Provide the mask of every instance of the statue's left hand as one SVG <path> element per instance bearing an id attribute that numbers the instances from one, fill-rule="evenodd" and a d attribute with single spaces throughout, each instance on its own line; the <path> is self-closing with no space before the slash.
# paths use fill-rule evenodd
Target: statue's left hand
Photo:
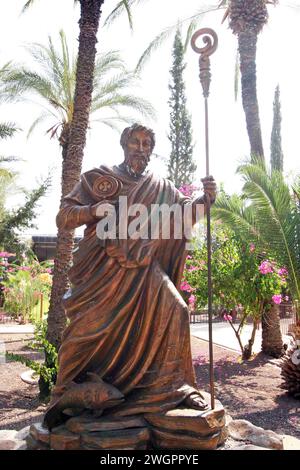
<path id="1" fill-rule="evenodd" d="M 201 179 L 203 186 L 204 194 L 207 194 L 209 197 L 211 205 L 212 204 L 213 204 L 216 198 L 217 190 L 216 182 L 215 181 L 213 177 L 214 176 L 208 176 Z"/>

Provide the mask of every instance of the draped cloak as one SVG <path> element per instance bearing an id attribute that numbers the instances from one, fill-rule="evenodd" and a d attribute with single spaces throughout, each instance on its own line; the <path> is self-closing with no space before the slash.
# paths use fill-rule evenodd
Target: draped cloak
<path id="1" fill-rule="evenodd" d="M 186 257 L 186 238 L 175 239 L 173 226 L 169 239 L 153 239 L 99 240 L 96 233 L 97 221 L 91 216 L 90 206 L 102 200 L 93 192 L 93 184 L 99 176 L 114 176 L 121 184 L 119 193 L 111 198 L 112 202 L 122 195 L 127 197 L 128 207 L 136 203 L 143 204 L 150 209 L 152 204 L 179 204 L 182 210 L 186 204 L 191 204 L 191 200 L 183 196 L 169 180 L 160 178 L 149 172 L 138 178 L 131 177 L 119 166 L 110 167 L 102 166 L 82 175 L 81 180 L 65 199 L 57 218 L 58 225 L 63 228 L 74 228 L 85 223 L 86 227 L 83 237 L 74 253 L 73 265 L 69 273 L 71 288 L 64 298 L 64 304 L 69 323 L 64 333 L 63 340 L 59 353 L 59 371 L 52 398 L 56 401 L 72 381 L 79 383 L 85 381 L 87 372 L 95 372 L 106 382 L 114 386 L 124 394 L 125 401 L 109 411 L 114 414 L 122 416 L 139 413 L 158 412 L 174 408 L 197 389 L 192 362 L 190 344 L 189 313 L 186 305 L 178 291 Z"/>

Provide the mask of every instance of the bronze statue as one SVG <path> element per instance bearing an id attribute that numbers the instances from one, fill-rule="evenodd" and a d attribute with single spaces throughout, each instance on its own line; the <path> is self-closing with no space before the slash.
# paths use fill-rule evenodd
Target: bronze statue
<path id="1" fill-rule="evenodd" d="M 149 209 L 156 204 L 177 205 L 182 208 L 189 206 L 194 210 L 197 204 L 204 208 L 205 195 L 193 201 L 182 195 L 169 180 L 155 176 L 147 167 L 155 142 L 154 131 L 137 124 L 123 130 L 120 142 L 124 151 L 124 162 L 116 167 L 103 166 L 84 173 L 72 192 L 65 197 L 63 205 L 57 217 L 57 226 L 72 230 L 86 223 L 85 234 L 74 253 L 74 261 L 69 273 L 71 288 L 64 298 L 66 313 L 70 322 L 65 331 L 59 354 L 59 370 L 49 409 L 45 416 L 45 423 L 50 429 L 64 420 L 63 408 L 73 409 L 78 412 L 89 409 L 99 416 L 126 417 L 164 412 L 180 406 L 188 409 L 207 410 L 208 406 L 197 386 L 192 363 L 188 308 L 178 291 L 187 253 L 185 236 L 177 239 L 174 235 L 174 222 L 171 226 L 169 239 L 157 238 L 120 237 L 121 217 L 117 223 L 116 237 L 99 238 L 97 223 L 104 218 L 103 207 L 109 203 L 118 213 L 120 196 L 126 197 L 127 205 L 142 204 Z M 216 185 L 212 177 L 207 177 L 202 180 L 205 192 L 213 203 L 216 193 Z M 76 397 L 72 406 L 72 397 L 75 392 Z M 128 224 L 133 216 L 128 215 Z"/>

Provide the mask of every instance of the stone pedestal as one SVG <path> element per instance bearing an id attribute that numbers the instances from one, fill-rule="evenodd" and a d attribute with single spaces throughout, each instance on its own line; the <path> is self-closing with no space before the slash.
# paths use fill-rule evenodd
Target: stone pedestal
<path id="1" fill-rule="evenodd" d="M 55 428 L 50 432 L 39 424 L 31 425 L 29 436 L 27 440 L 29 448 L 40 449 L 49 448 L 59 450 L 83 449 L 96 450 L 180 449 L 214 449 L 226 440 L 225 412 L 220 402 L 216 400 L 215 410 L 210 409 L 202 411 L 180 407 L 166 412 L 124 417 L 104 416 L 97 417 L 90 413 L 68 419 L 65 424 Z M 204 397 L 209 403 L 209 395 L 204 393 Z"/>
<path id="2" fill-rule="evenodd" d="M 195 449 L 199 450 L 214 449 L 219 445 L 223 443 L 226 438 L 225 425 L 225 414 L 224 409 L 220 402 L 216 399 L 214 411 L 210 409 L 202 411 L 180 407 L 160 414 L 146 414 L 145 417 L 151 428 L 152 442 L 153 447 L 161 449 Z M 208 404 L 211 398 L 206 394 L 202 392 Z"/>

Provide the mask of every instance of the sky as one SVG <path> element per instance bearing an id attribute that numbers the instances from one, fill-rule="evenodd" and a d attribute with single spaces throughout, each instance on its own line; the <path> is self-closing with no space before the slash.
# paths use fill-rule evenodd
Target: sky
<path id="1" fill-rule="evenodd" d="M 282 141 L 284 156 L 284 172 L 290 180 L 300 171 L 300 130 L 300 62 L 299 58 L 300 30 L 300 0 L 281 0 L 281 6 L 269 7 L 269 22 L 259 37 L 257 56 L 257 83 L 263 139 L 266 159 L 269 160 L 270 137 L 272 125 L 274 92 L 276 85 L 280 84 L 282 111 Z M 227 23 L 221 24 L 224 10 L 204 15 L 199 27 L 211 27 L 217 32 L 219 40 L 218 50 L 211 57 L 212 78 L 209 101 L 210 149 L 210 169 L 218 184 L 222 183 L 229 193 L 241 190 L 242 183 L 236 172 L 237 165 L 249 155 L 249 146 L 241 100 L 234 101 L 234 72 L 237 42 Z M 50 169 L 52 176 L 52 185 L 46 197 L 41 200 L 36 228 L 28 231 L 33 234 L 56 234 L 55 217 L 59 207 L 60 191 L 61 159 L 60 147 L 55 139 L 50 140 L 46 132 L 50 125 L 40 126 L 28 140 L 26 134 L 39 109 L 37 104 L 0 104 L 0 120 L 13 120 L 23 130 L 13 138 L 1 143 L 1 154 L 17 155 L 24 160 L 14 166 L 19 172 L 19 183 L 30 190 Z M 25 0 L 10 0 L 1 11 L 0 24 L 0 65 L 11 59 L 32 66 L 32 60 L 24 48 L 24 44 L 35 42 L 46 44 L 50 34 L 56 43 L 60 29 L 64 29 L 71 49 L 77 50 L 79 7 L 74 7 L 73 0 L 36 0 L 36 4 L 25 14 L 20 14 Z M 182 0 L 144 0 L 139 7 L 133 9 L 134 32 L 130 31 L 126 15 L 122 16 L 108 28 L 103 28 L 103 20 L 116 4 L 116 0 L 106 0 L 103 7 L 102 18 L 98 35 L 98 51 L 119 49 L 129 68 L 134 68 L 140 55 L 154 37 L 165 28 L 176 23 L 182 15 Z M 156 109 L 157 115 L 156 120 L 139 120 L 153 128 L 156 134 L 156 153 L 167 159 L 170 153 L 170 144 L 167 137 L 169 127 L 168 86 L 170 75 L 173 36 L 171 35 L 145 66 L 141 75 L 141 86 L 134 92 L 150 101 Z M 188 108 L 192 116 L 193 137 L 195 145 L 194 158 L 198 166 L 195 179 L 197 185 L 205 172 L 204 114 L 202 91 L 198 76 L 198 55 L 189 47 L 186 54 L 185 82 Z M 119 144 L 119 134 L 102 125 L 92 124 L 88 136 L 83 165 L 83 172 L 102 163 L 112 165 L 122 162 L 122 150 Z M 218 1 L 187 0 L 184 4 L 184 17 L 190 17 L 204 5 L 217 5 Z M 165 169 L 161 161 L 154 159 L 151 164 L 152 169 L 163 176 Z M 15 207 L 21 200 L 19 194 L 10 200 L 10 204 Z M 291 3 L 297 8 L 290 8 Z"/>

